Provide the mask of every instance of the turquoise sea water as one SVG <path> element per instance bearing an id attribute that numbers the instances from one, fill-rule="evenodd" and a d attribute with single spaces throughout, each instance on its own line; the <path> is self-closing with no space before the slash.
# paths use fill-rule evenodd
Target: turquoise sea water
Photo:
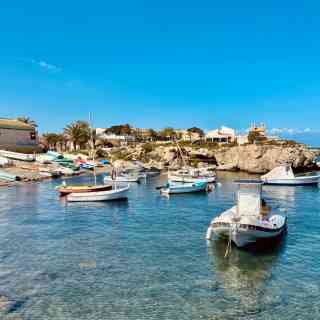
<path id="1" fill-rule="evenodd" d="M 181 195 L 168 198 L 160 196 L 155 186 L 162 183 L 157 176 L 140 185 L 132 185 L 129 200 L 123 202 L 82 204 L 78 203 L 67 204 L 58 198 L 54 188 L 60 181 L 35 183 L 20 187 L 0 190 L 0 319 L 42 319 L 93 319 L 175 319 L 320 319 L 320 189 L 312 187 L 264 187 L 264 193 L 268 203 L 275 207 L 287 209 L 288 218 L 288 234 L 277 246 L 266 252 L 239 250 L 233 247 L 229 258 L 224 258 L 226 243 L 222 241 L 215 241 L 208 245 L 204 238 L 206 230 L 212 218 L 234 203 L 232 176 L 221 176 L 222 186 L 209 194 Z M 87 181 L 89 177 L 80 177 L 77 181 Z"/>

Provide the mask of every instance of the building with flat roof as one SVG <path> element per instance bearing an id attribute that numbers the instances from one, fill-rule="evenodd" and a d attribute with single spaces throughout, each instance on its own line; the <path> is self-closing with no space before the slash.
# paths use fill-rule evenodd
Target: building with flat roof
<path id="1" fill-rule="evenodd" d="M 35 127 L 31 125 L 15 119 L 0 118 L 0 149 L 15 149 L 21 147 L 38 147 L 38 137 L 37 132 Z"/>
<path id="2" fill-rule="evenodd" d="M 234 129 L 223 126 L 219 129 L 212 130 L 206 133 L 206 140 L 210 142 L 225 143 L 233 142 L 235 140 L 236 136 L 235 130 Z"/>

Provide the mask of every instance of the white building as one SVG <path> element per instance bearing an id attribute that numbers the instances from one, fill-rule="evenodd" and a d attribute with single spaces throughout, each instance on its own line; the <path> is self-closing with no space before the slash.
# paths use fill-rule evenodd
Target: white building
<path id="1" fill-rule="evenodd" d="M 212 130 L 206 133 L 206 140 L 210 142 L 225 143 L 227 143 L 235 141 L 236 135 L 235 131 L 234 129 L 223 126 L 219 129 Z"/>
<path id="2" fill-rule="evenodd" d="M 135 137 L 131 135 L 119 135 L 112 133 L 106 133 L 105 130 L 107 129 L 103 128 L 96 128 L 96 131 L 97 139 L 103 140 L 107 140 L 111 142 L 115 142 L 118 145 L 125 145 L 129 142 L 131 142 L 135 141 Z"/>
<path id="3" fill-rule="evenodd" d="M 248 134 L 241 134 L 243 135 L 239 135 L 236 137 L 238 145 L 243 145 L 249 143 L 248 136 Z"/>

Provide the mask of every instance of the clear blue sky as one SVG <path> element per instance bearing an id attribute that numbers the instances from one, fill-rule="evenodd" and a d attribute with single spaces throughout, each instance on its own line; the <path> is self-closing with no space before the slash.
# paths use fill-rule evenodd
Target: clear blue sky
<path id="1" fill-rule="evenodd" d="M 188 127 L 195 125 L 208 130 L 223 124 L 239 129 L 247 128 L 251 120 L 265 121 L 270 128 L 284 128 L 320 130 L 320 36 L 320 1 L 255 1 L 212 1 L 165 0 L 161 1 L 71 1 L 18 1 L 12 0 L 0 3 L 0 116 L 13 117 L 20 115 L 29 115 L 39 123 L 40 131 L 57 131 L 73 120 L 87 118 L 90 110 L 94 115 L 94 124 L 99 127 L 128 122 L 134 126 L 161 128 L 165 126 Z"/>

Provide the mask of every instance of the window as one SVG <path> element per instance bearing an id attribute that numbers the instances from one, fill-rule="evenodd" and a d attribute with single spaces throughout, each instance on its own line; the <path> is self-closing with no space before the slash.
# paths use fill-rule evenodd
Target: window
<path id="1" fill-rule="evenodd" d="M 36 140 L 36 132 L 30 132 L 30 139 L 32 140 Z"/>

